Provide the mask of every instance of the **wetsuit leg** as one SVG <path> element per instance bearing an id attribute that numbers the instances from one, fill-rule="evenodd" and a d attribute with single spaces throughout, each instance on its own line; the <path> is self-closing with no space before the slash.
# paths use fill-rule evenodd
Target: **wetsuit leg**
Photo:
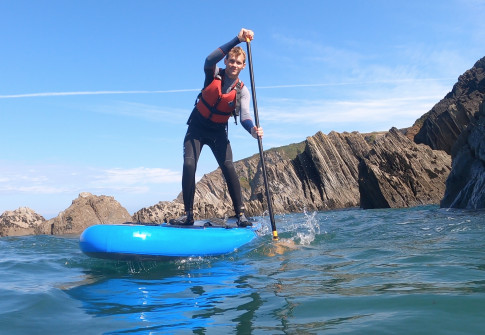
<path id="1" fill-rule="evenodd" d="M 240 213 L 243 207 L 241 187 L 233 162 L 232 149 L 226 132 L 218 132 L 214 142 L 206 142 L 212 150 L 227 183 L 229 193 L 233 202 L 234 208 L 236 215 Z"/>
<path id="2" fill-rule="evenodd" d="M 189 127 L 184 140 L 184 158 L 182 182 L 183 197 L 185 209 L 185 211 L 192 211 L 193 207 L 195 192 L 195 175 L 198 161 L 202 147 L 199 133 L 195 127 Z"/>

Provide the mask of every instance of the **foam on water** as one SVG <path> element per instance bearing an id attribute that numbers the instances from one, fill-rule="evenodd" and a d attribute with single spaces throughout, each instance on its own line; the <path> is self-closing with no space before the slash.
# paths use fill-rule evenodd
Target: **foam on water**
<path id="1" fill-rule="evenodd" d="M 302 217 L 300 213 L 297 220 L 295 214 L 285 214 L 277 216 L 276 225 L 279 234 L 286 233 L 287 236 L 290 232 L 290 235 L 288 239 L 298 245 L 310 245 L 315 239 L 315 237 L 321 233 L 321 222 L 317 219 L 317 211 L 309 212 L 304 208 Z M 271 235 L 272 230 L 267 210 L 265 211 L 261 218 L 262 228 L 258 233 L 260 236 Z"/>

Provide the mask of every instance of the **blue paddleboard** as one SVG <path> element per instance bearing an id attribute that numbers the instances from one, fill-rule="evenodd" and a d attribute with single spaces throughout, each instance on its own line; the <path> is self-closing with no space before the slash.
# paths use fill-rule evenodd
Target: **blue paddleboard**
<path id="1" fill-rule="evenodd" d="M 94 225 L 84 230 L 80 237 L 80 248 L 82 252 L 91 257 L 107 259 L 131 260 L 170 259 L 203 256 L 216 256 L 230 253 L 253 240 L 257 236 L 256 231 L 262 227 L 259 223 L 253 223 L 252 227 L 242 228 L 214 225 L 208 226 L 209 220 L 201 220 L 195 222 L 194 226 L 173 226 L 165 224 L 157 225 L 126 224 L 106 225 Z M 233 219 L 229 219 L 228 225 L 234 225 Z"/>

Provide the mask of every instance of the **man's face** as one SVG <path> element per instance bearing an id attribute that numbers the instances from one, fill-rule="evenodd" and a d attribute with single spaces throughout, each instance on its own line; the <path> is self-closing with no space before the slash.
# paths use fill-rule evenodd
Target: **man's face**
<path id="1" fill-rule="evenodd" d="M 223 63 L 227 66 L 225 71 L 229 78 L 233 79 L 237 78 L 242 69 L 244 69 L 246 65 L 243 61 L 243 55 L 234 56 L 233 54 L 229 54 L 229 58 L 225 58 Z"/>

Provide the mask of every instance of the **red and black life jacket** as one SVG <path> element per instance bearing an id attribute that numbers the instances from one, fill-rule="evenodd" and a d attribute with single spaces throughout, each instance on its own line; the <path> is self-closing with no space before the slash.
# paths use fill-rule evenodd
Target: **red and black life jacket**
<path id="1" fill-rule="evenodd" d="M 217 123 L 226 123 L 233 114 L 237 122 L 237 116 L 239 115 L 240 107 L 240 94 L 241 90 L 244 85 L 238 78 L 236 83 L 231 88 L 230 92 L 226 94 L 222 94 L 222 86 L 224 78 L 224 72 L 222 69 L 211 83 L 203 89 L 196 104 L 196 108 L 203 117 Z"/>

